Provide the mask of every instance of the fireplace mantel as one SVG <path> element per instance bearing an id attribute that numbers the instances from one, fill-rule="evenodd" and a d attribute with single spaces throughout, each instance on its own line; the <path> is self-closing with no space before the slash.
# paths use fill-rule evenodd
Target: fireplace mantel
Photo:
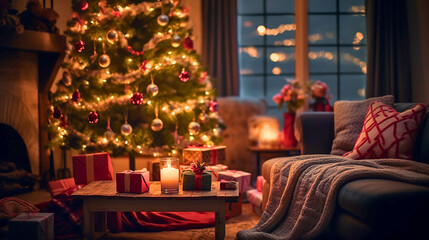
<path id="1" fill-rule="evenodd" d="M 3 34 L 0 37 L 0 51 L 9 54 L 18 54 L 24 52 L 31 52 L 37 54 L 37 67 L 38 105 L 38 109 L 30 109 L 33 111 L 38 111 L 39 139 L 39 172 L 34 174 L 39 174 L 41 175 L 49 170 L 49 156 L 45 147 L 48 140 L 47 131 L 42 131 L 47 122 L 46 110 L 48 106 L 48 94 L 54 82 L 61 65 L 64 59 L 66 50 L 66 37 L 62 35 L 28 30 L 26 30 L 21 34 L 12 33 L 10 34 Z"/>

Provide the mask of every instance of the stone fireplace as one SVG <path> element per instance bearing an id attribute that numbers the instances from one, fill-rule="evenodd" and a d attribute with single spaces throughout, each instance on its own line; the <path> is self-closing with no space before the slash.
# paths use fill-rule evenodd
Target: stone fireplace
<path id="1" fill-rule="evenodd" d="M 25 144 L 26 150 L 28 154 L 29 173 L 41 176 L 49 170 L 49 156 L 45 147 L 47 140 L 47 134 L 43 129 L 47 122 L 46 110 L 48 105 L 48 93 L 53 83 L 61 63 L 65 55 L 66 42 L 65 37 L 60 35 L 26 30 L 23 34 L 10 34 L 0 37 L 0 123 L 3 127 L 0 130 L 11 132 L 8 127 L 12 128 L 20 137 Z M 14 159 L 13 151 L 9 151 L 9 159 Z M 1 158 L 0 161 L 8 161 L 8 159 Z M 16 144 L 7 142 L 12 147 Z M 0 136 L 5 137 L 3 131 Z M 17 152 L 16 155 L 23 154 Z M 22 164 L 16 164 L 22 166 Z"/>

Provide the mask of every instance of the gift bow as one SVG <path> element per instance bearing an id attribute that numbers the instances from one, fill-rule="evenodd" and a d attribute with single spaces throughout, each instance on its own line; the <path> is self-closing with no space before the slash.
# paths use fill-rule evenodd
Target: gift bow
<path id="1" fill-rule="evenodd" d="M 145 168 L 142 169 L 133 171 L 134 170 L 128 170 L 124 171 L 124 184 L 125 192 L 130 192 L 130 188 L 131 184 L 130 181 L 130 177 L 131 173 L 143 173 L 147 172 L 147 169 Z M 146 187 L 149 189 L 148 185 L 143 176 L 143 174 L 140 174 L 143 181 Z"/>

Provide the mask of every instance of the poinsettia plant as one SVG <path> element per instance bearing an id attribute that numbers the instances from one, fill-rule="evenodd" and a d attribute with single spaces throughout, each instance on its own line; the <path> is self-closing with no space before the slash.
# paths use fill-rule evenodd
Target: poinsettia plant
<path id="1" fill-rule="evenodd" d="M 285 85 L 283 87 L 279 93 L 273 96 L 273 101 L 277 103 L 279 110 L 283 108 L 284 103 L 286 103 L 286 106 L 287 112 L 291 113 L 295 113 L 299 107 L 300 108 L 305 102 L 306 96 L 308 92 L 308 86 L 304 86 L 304 87 L 297 81 L 296 80 L 292 81 L 288 80 L 288 83 Z"/>
<path id="2" fill-rule="evenodd" d="M 316 83 L 313 83 L 311 89 L 311 96 L 314 100 L 314 101 L 311 105 L 313 111 L 333 111 L 333 107 L 330 104 L 329 99 L 331 96 L 327 94 L 329 89 L 326 83 L 317 80 Z"/>

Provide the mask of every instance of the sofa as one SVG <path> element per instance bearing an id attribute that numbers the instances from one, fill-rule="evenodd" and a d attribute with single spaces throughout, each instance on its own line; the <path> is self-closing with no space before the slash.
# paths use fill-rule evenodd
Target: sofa
<path id="1" fill-rule="evenodd" d="M 328 226 L 320 236 L 320 239 L 429 239 L 428 225 L 429 221 L 429 188 L 402 182 L 380 179 L 360 179 L 348 182 L 341 187 L 337 195 L 335 211 Z M 335 136 L 334 131 L 334 112 L 304 112 L 297 116 L 295 126 L 302 154 L 330 154 L 333 141 Z M 429 163 L 429 115 L 427 111 L 423 121 L 420 125 L 413 148 L 413 161 Z M 263 209 L 265 209 L 270 189 L 270 174 L 271 168 L 279 159 L 267 160 L 262 167 L 262 173 L 266 181 L 263 187 Z M 411 103 L 394 104 L 393 108 L 399 112 L 405 111 L 415 105 Z"/>

